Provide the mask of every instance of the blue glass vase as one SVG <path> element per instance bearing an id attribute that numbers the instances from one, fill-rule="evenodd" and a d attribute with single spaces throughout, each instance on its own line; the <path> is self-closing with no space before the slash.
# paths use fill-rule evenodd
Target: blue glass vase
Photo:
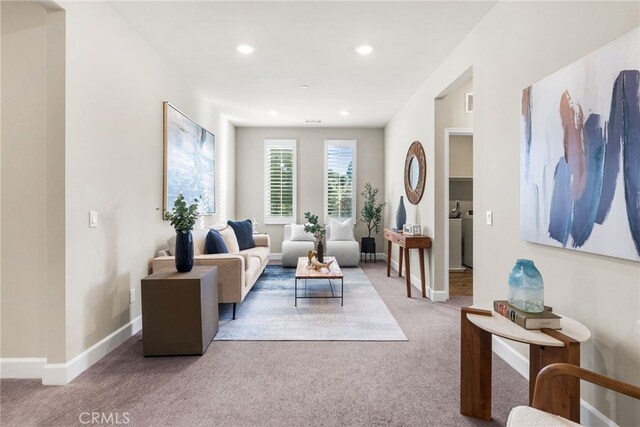
<path id="1" fill-rule="evenodd" d="M 544 286 L 543 279 L 539 271 L 531 260 L 523 259 L 518 259 L 509 276 L 508 303 L 521 310 L 532 313 L 539 313 L 543 311 L 544 307 Z"/>
<path id="2" fill-rule="evenodd" d="M 192 270 L 194 265 L 194 245 L 191 231 L 184 232 L 178 231 L 176 233 L 175 262 L 175 265 L 178 272 L 188 272 Z"/>
<path id="3" fill-rule="evenodd" d="M 399 204 L 396 215 L 396 223 L 397 231 L 402 231 L 403 227 L 406 222 L 406 212 L 403 200 L 403 195 L 402 197 L 401 195 Z"/>

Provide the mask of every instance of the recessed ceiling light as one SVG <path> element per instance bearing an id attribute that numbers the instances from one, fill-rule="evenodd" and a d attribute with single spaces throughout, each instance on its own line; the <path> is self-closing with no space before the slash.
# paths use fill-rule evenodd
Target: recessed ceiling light
<path id="1" fill-rule="evenodd" d="M 278 111 L 272 110 L 270 110 L 269 113 L 270 115 L 274 116 L 278 114 Z"/>
<path id="2" fill-rule="evenodd" d="M 350 114 L 350 111 L 346 110 L 341 110 L 339 113 L 341 114 L 339 115 L 346 116 Z"/>
<path id="3" fill-rule="evenodd" d="M 300 86 L 302 87 L 300 88 L 305 89 L 309 89 L 310 86 L 306 84 L 304 84 Z"/>
<path id="4" fill-rule="evenodd" d="M 373 47 L 370 45 L 362 45 L 355 48 L 356 52 L 362 55 L 367 55 L 369 54 L 373 51 Z"/>
<path id="5" fill-rule="evenodd" d="M 240 53 L 245 54 L 249 54 L 253 52 L 254 52 L 255 48 L 253 46 L 246 44 L 242 44 L 237 46 L 237 49 Z"/>

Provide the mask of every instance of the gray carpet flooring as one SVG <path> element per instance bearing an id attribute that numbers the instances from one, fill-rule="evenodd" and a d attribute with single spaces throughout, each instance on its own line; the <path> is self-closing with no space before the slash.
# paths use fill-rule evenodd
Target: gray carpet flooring
<path id="1" fill-rule="evenodd" d="M 384 263 L 361 265 L 373 285 L 409 339 L 405 342 L 214 341 L 202 357 L 143 358 L 140 336 L 134 336 L 68 385 L 59 387 L 42 386 L 39 380 L 1 380 L 0 385 L 0 423 L 4 426 L 42 425 L 82 425 L 78 418 L 82 412 L 101 412 L 119 415 L 121 420 L 125 412 L 131 426 L 344 426 L 390 425 L 395 426 L 460 426 L 489 424 L 459 414 L 459 307 L 464 301 L 458 300 L 448 304 L 432 303 L 415 293 L 412 299 L 406 298 L 404 278 L 387 278 Z M 494 355 L 493 425 L 504 425 L 511 407 L 527 403 L 527 382 L 504 362 Z"/>

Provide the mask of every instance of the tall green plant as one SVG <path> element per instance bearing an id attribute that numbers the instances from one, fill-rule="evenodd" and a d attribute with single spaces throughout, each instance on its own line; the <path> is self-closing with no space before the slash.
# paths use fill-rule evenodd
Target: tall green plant
<path id="1" fill-rule="evenodd" d="M 188 206 L 184 196 L 180 193 L 174 202 L 174 206 L 171 212 L 168 211 L 164 213 L 164 219 L 169 221 L 176 231 L 185 233 L 192 230 L 198 217 L 198 198 L 194 199 L 194 203 Z"/>
<path id="2" fill-rule="evenodd" d="M 312 233 L 317 239 L 321 240 L 325 234 L 326 231 L 323 225 L 319 223 L 319 219 L 317 215 L 312 214 L 309 212 L 305 212 L 305 218 L 307 221 L 304 228 L 305 232 Z"/>
<path id="3" fill-rule="evenodd" d="M 373 188 L 370 183 L 365 183 L 364 191 L 360 194 L 364 197 L 364 206 L 361 211 L 361 216 L 360 221 L 366 224 L 368 231 L 368 237 L 370 238 L 373 230 L 376 234 L 379 233 L 382 221 L 382 213 L 386 203 L 377 203 L 377 195 L 380 189 L 376 188 Z"/>

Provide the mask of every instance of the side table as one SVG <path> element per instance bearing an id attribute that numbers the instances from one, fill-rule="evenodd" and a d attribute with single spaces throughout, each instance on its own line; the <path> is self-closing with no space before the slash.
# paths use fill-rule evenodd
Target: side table
<path id="1" fill-rule="evenodd" d="M 426 298 L 425 272 L 424 265 L 425 261 L 424 250 L 431 248 L 431 237 L 420 235 L 406 235 L 398 230 L 398 232 L 388 229 L 384 229 L 384 237 L 387 241 L 387 277 L 390 277 L 392 246 L 393 243 L 399 245 L 399 257 L 398 276 L 402 277 L 402 271 L 403 255 L 404 255 L 406 275 L 407 298 L 411 298 L 411 283 L 410 262 L 409 249 L 418 249 L 419 255 L 422 297 Z"/>
<path id="2" fill-rule="evenodd" d="M 143 355 L 147 356 L 204 354 L 218 330 L 218 294 L 217 267 L 205 266 L 195 266 L 189 273 L 167 272 L 155 273 L 141 280 L 141 289 L 143 332 Z"/>
<path id="3" fill-rule="evenodd" d="M 580 343 L 590 339 L 591 333 L 586 327 L 573 319 L 561 315 L 561 330 L 544 329 L 540 330 L 527 330 L 495 312 L 489 304 L 483 304 L 461 309 L 460 388 L 460 413 L 485 420 L 491 420 L 491 405 L 492 371 L 491 367 L 492 349 L 492 335 L 528 344 L 530 349 L 529 374 L 529 402 L 531 406 L 536 378 L 540 370 L 550 364 L 560 362 L 569 363 L 580 367 Z M 578 378 L 564 377 L 554 379 L 554 389 L 568 397 L 554 403 L 553 413 L 579 423 L 580 413 L 580 388 Z"/>

